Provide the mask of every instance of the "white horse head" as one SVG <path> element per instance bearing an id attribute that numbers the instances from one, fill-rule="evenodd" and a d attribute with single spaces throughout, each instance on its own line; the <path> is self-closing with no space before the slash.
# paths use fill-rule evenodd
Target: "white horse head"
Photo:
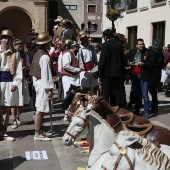
<path id="1" fill-rule="evenodd" d="M 91 110 L 90 109 L 86 110 L 84 110 L 84 107 L 79 107 L 76 112 L 75 114 L 72 118 L 72 120 L 69 126 L 62 139 L 64 143 L 65 144 L 69 146 L 72 144 L 73 144 L 74 140 L 78 137 L 80 137 L 88 134 L 89 130 L 88 128 L 89 128 L 87 117 Z"/>
<path id="2" fill-rule="evenodd" d="M 143 138 L 138 135 L 131 132 L 123 131 L 118 134 L 118 135 L 114 143 L 107 154 L 103 163 L 102 168 L 102 169 L 109 170 L 114 170 L 112 169 L 119 170 L 139 170 L 143 169 L 148 170 L 165 170 L 170 169 L 170 162 L 168 158 L 160 149 L 145 138 Z"/>
<path id="3" fill-rule="evenodd" d="M 112 145 L 115 139 L 116 135 L 114 131 L 106 121 L 97 113 L 89 109 L 83 110 L 83 108 L 81 112 L 80 110 L 77 115 L 74 116 L 67 130 L 62 139 L 65 144 L 70 146 L 73 142 L 78 136 L 87 134 L 88 136 L 87 137 L 90 144 L 90 156 L 88 162 L 87 170 L 89 169 L 92 170 L 100 169 L 102 163 L 105 157 L 105 156 L 109 149 Z"/>

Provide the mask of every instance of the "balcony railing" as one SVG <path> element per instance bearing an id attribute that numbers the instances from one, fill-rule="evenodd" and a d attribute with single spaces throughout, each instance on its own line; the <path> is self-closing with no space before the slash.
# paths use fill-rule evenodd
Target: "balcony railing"
<path id="1" fill-rule="evenodd" d="M 155 3 L 165 2 L 167 0 L 154 0 Z"/>
<path id="2" fill-rule="evenodd" d="M 167 0 L 151 0 L 151 7 L 153 8 L 162 6 L 166 5 Z"/>

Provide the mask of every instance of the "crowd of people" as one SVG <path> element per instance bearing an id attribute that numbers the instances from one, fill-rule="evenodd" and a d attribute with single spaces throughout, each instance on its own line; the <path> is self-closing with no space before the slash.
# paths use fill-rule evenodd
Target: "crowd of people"
<path id="1" fill-rule="evenodd" d="M 39 33 L 30 32 L 27 37 L 25 45 L 20 39 L 14 38 L 11 31 L 7 29 L 2 30 L 0 37 L 0 112 L 0 139 L 14 141 L 13 137 L 8 136 L 7 131 L 10 113 L 12 115 L 13 121 L 12 128 L 17 128 L 21 124 L 20 115 L 23 109 L 24 105 L 29 104 L 33 106 L 34 113 L 33 114 L 34 118 L 35 130 L 34 140 L 50 141 L 51 140 L 42 130 L 44 114 L 49 112 L 49 102 L 51 102 L 53 97 L 53 89 L 58 87 L 58 100 L 64 100 L 71 85 L 80 86 L 83 93 L 87 93 L 100 95 L 112 106 L 118 106 L 125 109 L 133 103 L 135 105 L 133 113 L 148 119 L 150 113 L 158 114 L 158 104 L 157 91 L 158 85 L 162 80 L 165 85 L 169 86 L 170 68 L 170 44 L 167 49 L 162 49 L 158 40 L 154 40 L 152 46 L 146 48 L 142 38 L 136 40 L 136 48 L 131 50 L 125 49 L 110 29 L 103 30 L 103 44 L 96 42 L 91 42 L 86 31 L 82 30 L 76 30 L 73 26 L 73 22 L 58 16 L 53 30 L 54 34 L 52 38 L 47 32 Z M 129 82 L 130 79 L 131 85 L 130 101 L 127 106 L 125 84 Z M 96 67 L 97 69 L 97 78 L 91 70 Z M 141 116 L 140 109 L 143 102 L 144 114 Z M 151 107 L 148 92 L 152 95 Z M 67 110 L 65 110 L 64 120 L 67 120 Z M 167 77 L 163 76 L 164 72 Z"/>

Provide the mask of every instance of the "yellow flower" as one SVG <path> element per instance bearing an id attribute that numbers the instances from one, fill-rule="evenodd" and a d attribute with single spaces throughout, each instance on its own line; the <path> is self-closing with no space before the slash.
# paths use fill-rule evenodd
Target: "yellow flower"
<path id="1" fill-rule="evenodd" d="M 108 20 L 116 20 L 119 16 L 120 18 L 120 12 L 118 10 L 114 9 L 109 9 L 106 14 L 106 17 L 110 19 Z"/>

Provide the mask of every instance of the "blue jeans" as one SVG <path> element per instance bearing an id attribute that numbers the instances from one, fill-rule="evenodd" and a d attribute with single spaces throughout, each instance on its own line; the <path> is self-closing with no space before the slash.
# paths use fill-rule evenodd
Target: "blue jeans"
<path id="1" fill-rule="evenodd" d="M 149 86 L 149 82 L 147 81 L 142 80 L 141 75 L 137 75 L 133 74 L 131 80 L 132 78 L 132 88 L 134 92 L 135 106 L 135 111 L 138 115 L 140 111 L 141 101 L 141 95 L 144 102 L 144 116 L 148 115 L 149 111 L 149 103 L 150 105 L 148 93 Z"/>

